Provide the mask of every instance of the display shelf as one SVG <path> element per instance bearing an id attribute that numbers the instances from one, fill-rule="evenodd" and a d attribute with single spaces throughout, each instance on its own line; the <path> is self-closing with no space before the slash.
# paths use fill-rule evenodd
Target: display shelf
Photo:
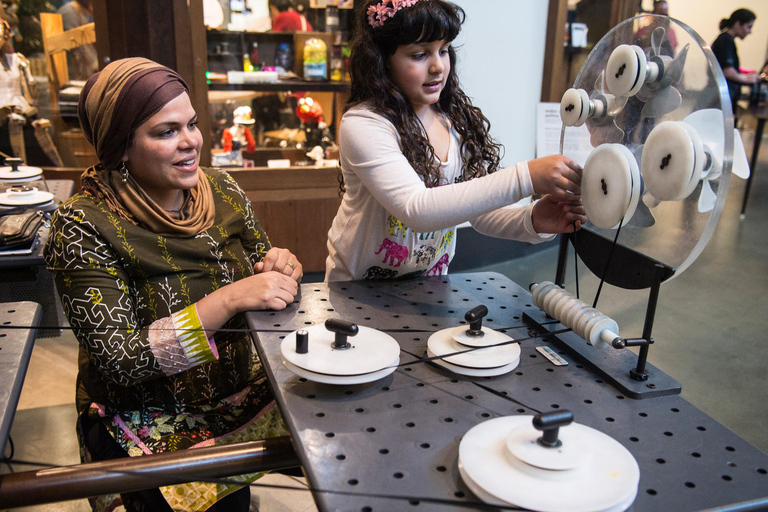
<path id="1" fill-rule="evenodd" d="M 213 83 L 209 84 L 209 91 L 252 91 L 275 92 L 306 91 L 313 92 L 317 91 L 324 92 L 349 92 L 351 89 L 351 84 L 347 82 L 313 81 L 295 80 L 281 80 L 275 83 L 253 83 L 243 84 Z"/>

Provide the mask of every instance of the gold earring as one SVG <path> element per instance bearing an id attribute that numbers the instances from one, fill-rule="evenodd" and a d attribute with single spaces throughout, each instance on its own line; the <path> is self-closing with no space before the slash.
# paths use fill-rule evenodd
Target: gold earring
<path id="1" fill-rule="evenodd" d="M 122 177 L 122 181 L 123 183 L 127 183 L 129 175 L 129 172 L 126 166 L 124 160 L 122 163 L 121 161 L 121 166 L 120 170 Z"/>

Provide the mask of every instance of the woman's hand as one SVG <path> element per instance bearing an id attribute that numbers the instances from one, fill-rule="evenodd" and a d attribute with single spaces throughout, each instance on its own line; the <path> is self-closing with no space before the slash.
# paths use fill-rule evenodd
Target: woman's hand
<path id="1" fill-rule="evenodd" d="M 222 287 L 198 301 L 196 305 L 198 316 L 202 324 L 207 330 L 214 331 L 218 329 L 236 314 L 248 311 L 269 309 L 278 310 L 285 309 L 294 299 L 298 293 L 298 283 L 293 278 L 275 271 L 269 271 L 256 274 L 239 280 Z"/>
<path id="2" fill-rule="evenodd" d="M 572 232 L 579 229 L 587 220 L 584 207 L 580 200 L 573 199 L 567 201 L 563 201 L 558 198 L 551 195 L 546 195 L 534 204 L 532 215 L 532 221 L 534 230 L 538 233 L 565 233 Z"/>
<path id="3" fill-rule="evenodd" d="M 294 299 L 298 293 L 298 282 L 290 276 L 274 271 L 267 271 L 248 277 L 227 286 L 234 288 L 230 291 L 235 294 L 234 298 L 238 305 L 237 308 L 238 312 L 267 309 L 280 310 L 285 309 Z"/>
<path id="4" fill-rule="evenodd" d="M 528 168 L 536 194 L 551 194 L 563 200 L 570 200 L 581 194 L 580 186 L 582 171 L 581 166 L 571 159 L 561 155 L 552 155 L 528 161 Z"/>
<path id="5" fill-rule="evenodd" d="M 287 249 L 272 247 L 266 254 L 261 262 L 257 262 L 254 266 L 254 270 L 258 274 L 272 271 L 281 273 L 294 279 L 297 283 L 300 282 L 303 275 L 303 267 L 296 257 Z"/>

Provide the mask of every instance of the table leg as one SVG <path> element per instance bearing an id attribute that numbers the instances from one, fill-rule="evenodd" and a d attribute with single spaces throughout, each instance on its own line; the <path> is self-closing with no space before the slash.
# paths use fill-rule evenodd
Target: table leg
<path id="1" fill-rule="evenodd" d="M 756 129 L 755 138 L 753 144 L 753 149 L 750 164 L 750 174 L 747 180 L 741 211 L 741 216 L 744 217 L 752 181 L 756 171 L 759 151 L 766 119 L 764 118 L 758 118 Z"/>

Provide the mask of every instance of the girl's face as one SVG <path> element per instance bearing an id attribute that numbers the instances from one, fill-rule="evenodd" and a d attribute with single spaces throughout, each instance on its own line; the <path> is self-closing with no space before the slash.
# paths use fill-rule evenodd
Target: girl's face
<path id="1" fill-rule="evenodd" d="M 737 22 L 733 24 L 736 29 L 736 37 L 743 39 L 751 33 L 753 25 L 755 20 L 750 21 L 746 23 Z"/>
<path id="2" fill-rule="evenodd" d="M 439 40 L 431 42 L 420 42 L 397 46 L 395 53 L 389 58 L 389 68 L 392 81 L 401 91 L 410 102 L 418 116 L 432 105 L 437 103 L 450 73 L 449 42 Z"/>
<path id="3" fill-rule="evenodd" d="M 166 209 L 179 208 L 183 190 L 194 188 L 198 182 L 198 167 L 203 140 L 202 135 L 197 126 L 197 116 L 187 93 L 182 93 L 167 104 L 136 129 L 131 143 L 124 154 L 123 159 L 131 175 L 157 204 Z"/>

